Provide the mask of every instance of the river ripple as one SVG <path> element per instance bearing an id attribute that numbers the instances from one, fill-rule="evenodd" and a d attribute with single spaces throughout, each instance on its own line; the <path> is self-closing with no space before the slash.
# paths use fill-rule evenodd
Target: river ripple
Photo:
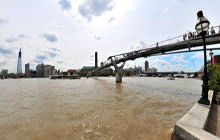
<path id="1" fill-rule="evenodd" d="M 145 77 L 137 78 L 125 77 L 122 84 L 115 84 L 115 78 L 92 78 L 88 79 L 82 78 L 79 80 L 60 80 L 38 79 L 8 79 L 0 81 L 0 140 L 89 140 L 154 140 L 165 139 L 169 140 L 171 133 L 176 121 L 182 117 L 193 105 L 200 98 L 201 90 L 201 81 L 193 79 L 185 79 L 167 80 L 164 78 L 151 78 Z"/>

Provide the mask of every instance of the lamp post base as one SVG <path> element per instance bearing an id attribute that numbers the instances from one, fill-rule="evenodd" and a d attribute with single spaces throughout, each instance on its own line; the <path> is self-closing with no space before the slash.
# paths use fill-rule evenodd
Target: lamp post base
<path id="1" fill-rule="evenodd" d="M 198 103 L 206 105 L 210 105 L 210 103 L 209 99 L 208 99 L 201 97 L 199 101 L 198 102 Z"/>

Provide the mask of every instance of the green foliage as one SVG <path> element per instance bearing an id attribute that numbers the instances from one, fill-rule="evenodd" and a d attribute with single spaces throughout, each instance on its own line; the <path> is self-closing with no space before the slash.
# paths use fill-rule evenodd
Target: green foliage
<path id="1" fill-rule="evenodd" d="M 209 70 L 210 77 L 209 84 L 209 89 L 211 89 L 215 91 L 215 92 L 220 91 L 220 65 L 213 65 L 212 67 L 210 66 L 208 70 Z"/>

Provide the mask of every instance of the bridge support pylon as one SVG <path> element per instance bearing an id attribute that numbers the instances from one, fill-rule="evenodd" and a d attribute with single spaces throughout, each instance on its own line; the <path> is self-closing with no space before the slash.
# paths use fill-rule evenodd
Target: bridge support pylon
<path id="1" fill-rule="evenodd" d="M 121 83 L 122 81 L 123 72 L 123 68 L 125 64 L 125 62 L 123 62 L 123 64 L 121 66 L 117 66 L 116 64 L 112 59 L 112 62 L 114 66 L 116 74 L 116 83 Z"/>

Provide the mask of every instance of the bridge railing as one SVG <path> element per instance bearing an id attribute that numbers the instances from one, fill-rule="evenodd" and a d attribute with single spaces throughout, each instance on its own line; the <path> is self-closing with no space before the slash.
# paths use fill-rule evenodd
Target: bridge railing
<path id="1" fill-rule="evenodd" d="M 190 31 L 187 33 L 185 33 L 181 35 L 171 38 L 170 38 L 166 40 L 161 41 L 145 47 L 147 48 L 155 46 L 166 45 L 167 45 L 180 42 L 180 41 L 184 41 L 192 39 L 198 38 L 198 35 L 196 31 L 192 32 Z M 214 26 L 210 27 L 207 33 L 207 36 L 213 34 L 220 33 L 220 25 L 216 25 L 218 26 Z M 212 33 L 212 30 L 214 30 L 214 33 Z"/>

